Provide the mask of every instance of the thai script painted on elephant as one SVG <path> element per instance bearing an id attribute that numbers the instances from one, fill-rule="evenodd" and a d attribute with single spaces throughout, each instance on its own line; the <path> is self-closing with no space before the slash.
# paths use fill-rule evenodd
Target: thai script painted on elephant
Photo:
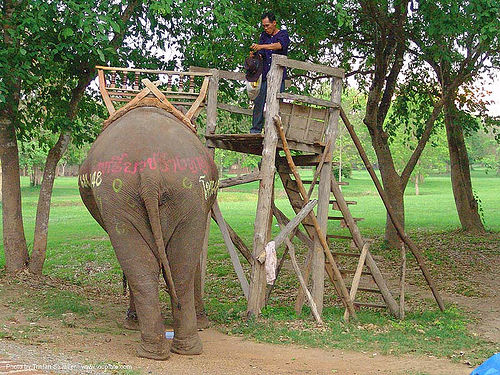
<path id="1" fill-rule="evenodd" d="M 206 175 L 203 175 L 199 177 L 199 181 L 202 185 L 204 193 L 204 196 L 205 200 L 206 200 L 217 192 L 219 185 L 219 181 L 209 180 L 205 180 Z"/>
<path id="2" fill-rule="evenodd" d="M 100 171 L 95 171 L 92 173 L 88 173 L 80 175 L 79 174 L 78 180 L 79 186 L 85 188 L 97 187 L 101 185 L 102 181 L 102 172 Z"/>
<path id="3" fill-rule="evenodd" d="M 105 175 L 109 174 L 122 173 L 135 175 L 137 172 L 141 172 L 146 169 L 155 170 L 159 170 L 162 172 L 176 172 L 188 170 L 193 174 L 200 173 L 208 174 L 209 168 L 209 164 L 206 158 L 199 156 L 191 158 L 181 158 L 177 156 L 173 158 L 167 158 L 166 153 L 156 152 L 151 156 L 140 161 L 134 162 L 128 161 L 128 154 L 124 153 L 118 156 L 112 156 L 111 160 L 100 162 L 96 165 L 96 170 L 100 170 Z"/>

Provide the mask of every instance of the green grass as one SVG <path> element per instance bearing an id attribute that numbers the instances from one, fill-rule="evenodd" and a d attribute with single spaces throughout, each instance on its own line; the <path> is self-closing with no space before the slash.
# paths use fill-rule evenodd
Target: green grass
<path id="1" fill-rule="evenodd" d="M 246 304 L 219 231 L 213 222 L 210 239 L 206 292 L 207 309 L 211 320 L 228 333 L 243 335 L 262 341 L 278 343 L 295 343 L 309 346 L 338 348 L 398 354 L 407 353 L 429 354 L 459 359 L 458 353 L 465 352 L 468 359 L 476 363 L 499 349 L 467 332 L 467 325 L 471 320 L 468 314 L 453 307 L 442 313 L 436 310 L 433 303 L 427 300 L 419 310 L 418 303 L 408 296 L 409 305 L 417 306 L 402 323 L 383 313 L 363 310 L 359 315 L 359 322 L 346 324 L 341 321 L 342 309 L 336 306 L 337 301 L 327 293 L 324 312 L 325 327 L 319 328 L 313 324 L 307 310 L 298 318 L 293 311 L 293 301 L 297 288 L 295 276 L 289 271 L 282 274 L 267 308 L 258 322 L 243 320 Z M 51 209 L 47 254 L 44 274 L 69 281 L 76 285 L 98 285 L 102 293 L 121 293 L 121 271 L 107 236 L 86 210 L 79 197 L 76 178 L 57 178 L 55 183 Z M 442 252 L 442 241 L 453 241 L 456 236 L 454 231 L 460 226 L 454 203 L 449 176 L 429 176 L 420 188 L 421 195 L 416 196 L 412 185 L 408 186 L 405 197 L 407 231 L 417 237 L 436 239 L 426 250 L 425 255 L 432 264 L 434 274 L 439 275 L 440 267 L 454 268 L 455 260 Z M 351 208 L 354 216 L 366 218 L 358 225 L 366 237 L 383 235 L 385 223 L 385 210 L 367 173 L 356 170 L 343 190 L 347 200 L 355 200 L 359 203 Z M 252 244 L 258 184 L 252 183 L 219 191 L 220 207 L 226 219 L 248 245 Z M 33 298 L 31 303 L 38 304 L 45 316 L 60 317 L 69 312 L 79 316 L 94 316 L 96 309 L 91 300 L 79 293 L 55 291 L 49 295 Z M 472 172 L 474 189 L 480 198 L 487 230 L 500 231 L 500 202 L 498 198 L 500 178 L 478 170 Z M 28 244 L 32 244 L 38 189 L 29 187 L 28 179 L 22 178 L 23 216 Z M 292 211 L 277 179 L 276 203 L 288 216 L 292 216 Z M 472 237 L 467 239 L 472 246 L 468 255 L 474 260 L 474 252 L 490 246 L 482 237 Z M 379 242 L 373 249 L 374 253 L 381 254 L 389 261 L 397 262 L 397 255 L 386 251 Z M 475 289 L 468 290 L 468 280 L 464 279 L 459 286 L 461 293 L 475 295 Z M 332 222 L 328 233 L 347 233 Z M 0 268 L 4 265 L 3 248 L 0 254 Z M 303 177 L 311 177 L 312 170 L 304 170 Z M 274 234 L 278 232 L 278 227 L 273 225 Z M 299 256 L 303 256 L 299 247 Z"/>

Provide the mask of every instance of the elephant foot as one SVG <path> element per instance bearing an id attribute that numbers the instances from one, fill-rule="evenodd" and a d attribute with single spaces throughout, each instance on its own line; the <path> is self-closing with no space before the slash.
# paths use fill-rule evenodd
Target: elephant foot
<path id="1" fill-rule="evenodd" d="M 185 355 L 198 355 L 202 353 L 203 349 L 201 341 L 197 333 L 191 337 L 193 338 L 185 339 L 181 339 L 183 340 L 178 339 L 174 336 L 173 343 L 172 341 L 171 351 L 178 354 Z"/>
<path id="2" fill-rule="evenodd" d="M 140 330 L 139 323 L 137 315 L 135 311 L 128 310 L 127 313 L 126 317 L 123 322 L 123 327 L 130 330 L 136 330 L 134 331 Z"/>
<path id="3" fill-rule="evenodd" d="M 202 313 L 197 314 L 197 326 L 198 330 L 202 330 L 207 328 L 210 326 L 210 322 L 207 317 L 205 311 L 201 312 Z"/>
<path id="4" fill-rule="evenodd" d="M 145 340 L 144 338 L 137 348 L 137 355 L 140 357 L 157 360 L 167 360 L 170 356 L 170 352 L 167 341 L 162 335 L 158 340 Z"/>

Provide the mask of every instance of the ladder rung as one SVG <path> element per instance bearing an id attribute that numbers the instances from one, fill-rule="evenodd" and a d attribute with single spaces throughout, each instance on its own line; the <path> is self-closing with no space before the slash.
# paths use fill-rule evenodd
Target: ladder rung
<path id="1" fill-rule="evenodd" d="M 346 201 L 346 204 L 349 205 L 356 205 L 357 203 L 357 201 Z M 331 200 L 330 199 L 329 204 L 333 204 L 338 202 L 335 200 Z"/>
<path id="2" fill-rule="evenodd" d="M 352 241 L 353 237 L 352 236 L 348 236 L 336 235 L 327 235 L 327 238 L 345 239 L 351 239 Z"/>
<path id="3" fill-rule="evenodd" d="M 342 185 L 345 186 L 349 185 L 349 182 L 344 182 L 345 181 L 341 182 L 337 182 L 338 185 Z M 302 183 L 305 184 L 311 184 L 312 182 L 312 180 L 302 180 Z M 319 183 L 319 179 L 318 181 L 315 182 L 318 183 Z"/>
<path id="4" fill-rule="evenodd" d="M 382 292 L 378 289 L 374 288 L 362 287 L 358 287 L 357 290 L 359 291 L 363 291 L 373 293 L 377 293 L 381 294 Z M 351 286 L 346 285 L 347 288 L 350 292 Z"/>
<path id="5" fill-rule="evenodd" d="M 337 252 L 332 252 L 333 255 L 339 256 L 343 256 L 359 258 L 361 254 L 357 253 L 353 253 Z"/>
<path id="6" fill-rule="evenodd" d="M 356 271 L 354 270 L 343 269 L 339 269 L 340 273 L 349 274 L 355 274 Z M 371 275 L 371 273 L 367 271 L 362 271 L 362 275 Z"/>
<path id="7" fill-rule="evenodd" d="M 382 308 L 387 308 L 387 306 L 383 304 L 369 303 L 355 301 L 352 303 L 356 306 L 363 307 Z"/>
<path id="8" fill-rule="evenodd" d="M 330 216 L 329 215 L 328 220 L 345 220 L 345 218 L 341 216 Z M 364 218 L 353 218 L 355 222 L 364 220 Z"/>

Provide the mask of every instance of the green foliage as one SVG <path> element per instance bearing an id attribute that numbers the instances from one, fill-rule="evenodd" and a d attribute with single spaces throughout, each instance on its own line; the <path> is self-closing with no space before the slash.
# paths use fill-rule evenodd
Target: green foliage
<path id="1" fill-rule="evenodd" d="M 352 168 L 350 164 L 343 164 L 342 167 L 341 171 L 342 177 L 343 180 L 351 177 L 352 173 Z M 339 174 L 340 168 L 338 165 L 334 165 L 333 168 L 333 172 L 336 179 L 339 180 Z"/>

